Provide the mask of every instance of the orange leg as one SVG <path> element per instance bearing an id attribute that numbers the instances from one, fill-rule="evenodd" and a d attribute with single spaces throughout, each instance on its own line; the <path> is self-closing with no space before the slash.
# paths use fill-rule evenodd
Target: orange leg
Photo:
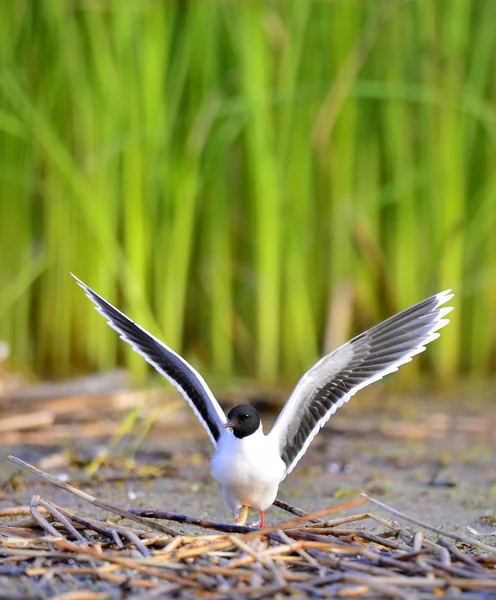
<path id="1" fill-rule="evenodd" d="M 264 510 L 260 510 L 261 521 L 260 524 L 260 528 L 264 528 L 266 527 L 265 520 L 265 512 Z"/>
<path id="2" fill-rule="evenodd" d="M 235 518 L 235 523 L 239 525 L 244 526 L 248 517 L 248 506 L 243 505 L 240 512 L 239 516 Z"/>

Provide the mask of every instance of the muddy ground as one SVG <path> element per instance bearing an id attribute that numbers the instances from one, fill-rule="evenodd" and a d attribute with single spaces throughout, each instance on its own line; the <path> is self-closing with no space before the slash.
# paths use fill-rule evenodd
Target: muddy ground
<path id="1" fill-rule="evenodd" d="M 317 437 L 295 470 L 280 487 L 279 498 L 309 511 L 320 509 L 356 496 L 364 491 L 401 511 L 440 527 L 467 535 L 482 534 L 484 542 L 496 545 L 496 508 L 496 402 L 488 389 L 469 398 L 465 392 L 442 397 L 396 396 L 381 390 L 361 400 L 357 398 L 333 417 Z M 120 459 L 129 455 L 135 439 L 128 435 L 112 452 L 109 464 L 99 469 L 96 477 L 89 478 L 84 469 L 85 460 L 96 453 L 107 438 L 76 436 L 48 444 L 15 443 L 0 445 L 1 458 L 13 454 L 48 471 L 76 482 L 81 488 L 112 504 L 127 508 L 154 508 L 174 512 L 186 513 L 211 520 L 230 521 L 230 514 L 222 499 L 218 485 L 209 475 L 209 459 L 212 449 L 209 439 L 187 407 L 181 407 L 159 421 L 134 455 L 137 466 L 131 469 Z M 44 483 L 5 460 L 0 461 L 0 508 L 28 504 L 31 496 L 37 494 L 86 515 L 98 514 L 97 509 L 67 493 Z M 259 406 L 266 409 L 264 422 L 268 431 L 274 418 L 273 406 L 258 399 Z M 280 510 L 273 508 L 267 514 L 269 524 L 284 516 Z M 147 478 L 148 466 L 159 468 L 160 476 Z"/>
<path id="2" fill-rule="evenodd" d="M 0 509 L 29 505 L 30 499 L 37 494 L 85 517 L 116 518 L 92 505 L 23 471 L 5 458 L 11 453 L 115 506 L 123 508 L 151 508 L 193 515 L 199 518 L 230 522 L 232 517 L 222 499 L 218 484 L 209 477 L 211 443 L 189 408 L 173 391 L 143 403 L 143 397 L 132 392 L 74 395 L 66 388 L 55 399 L 44 393 L 6 393 L 0 407 Z M 306 455 L 280 488 L 279 498 L 308 511 L 325 508 L 359 496 L 362 491 L 397 509 L 434 525 L 496 546 L 496 402 L 491 389 L 481 392 L 471 388 L 443 396 L 410 395 L 399 396 L 389 393 L 387 387 L 376 386 L 336 413 L 314 441 Z M 13 600 L 24 598 L 65 598 L 64 593 L 76 593 L 73 587 L 54 577 L 27 577 L 21 562 L 18 575 L 0 560 L 0 597 Z M 111 450 L 109 460 L 91 477 L 86 470 L 90 460 L 107 444 L 112 434 L 117 435 L 126 413 L 141 405 L 133 431 L 143 432 L 143 427 L 156 417 L 155 423 L 136 452 L 136 436 L 128 435 Z M 244 401 L 254 401 L 263 414 L 266 432 L 275 418 L 277 399 L 258 393 L 247 398 L 239 393 L 225 401 L 224 407 Z M 130 598 L 129 590 L 88 577 L 76 585 L 99 598 Z M 287 518 L 287 513 L 273 507 L 267 513 L 268 525 Z M 388 519 L 392 516 L 373 506 L 359 507 L 350 512 L 357 513 L 369 510 Z M 359 524 L 374 534 L 382 528 L 371 520 Z M 187 533 L 198 533 L 198 528 L 174 523 L 175 529 Z M 12 517 L 1 517 L 0 526 L 13 521 Z M 472 593 L 471 598 L 494 597 Z M 249 521 L 255 522 L 257 515 L 252 514 Z"/>

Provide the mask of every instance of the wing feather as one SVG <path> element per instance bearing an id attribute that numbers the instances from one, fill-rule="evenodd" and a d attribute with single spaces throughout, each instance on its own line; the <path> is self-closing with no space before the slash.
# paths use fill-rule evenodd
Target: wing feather
<path id="1" fill-rule="evenodd" d="M 427 344 L 439 337 L 437 331 L 450 322 L 445 317 L 453 307 L 440 307 L 454 297 L 450 290 L 446 290 L 407 309 L 359 335 L 321 359 L 301 378 L 283 409 L 269 435 L 275 439 L 287 468 L 286 475 L 292 471 L 307 449 L 312 440 L 331 415 L 361 389 L 398 370 L 400 366 L 411 361 L 412 357 L 424 351 Z"/>
<path id="2" fill-rule="evenodd" d="M 226 416 L 202 376 L 186 361 L 182 357 L 134 322 L 73 275 L 77 282 L 89 298 L 96 305 L 96 309 L 106 318 L 109 325 L 120 334 L 121 338 L 132 346 L 133 350 L 139 354 L 172 384 L 176 387 L 189 404 L 211 438 L 212 442 L 216 445 L 221 432 L 221 427 L 226 421 Z"/>

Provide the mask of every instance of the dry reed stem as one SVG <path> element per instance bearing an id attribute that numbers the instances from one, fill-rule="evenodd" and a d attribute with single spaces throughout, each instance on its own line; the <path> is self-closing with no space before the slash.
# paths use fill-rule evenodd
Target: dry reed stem
<path id="1" fill-rule="evenodd" d="M 123 509 L 118 508 L 101 501 L 90 495 L 54 477 L 14 456 L 7 456 L 8 460 L 30 471 L 50 483 L 83 499 L 100 508 L 117 514 L 122 517 L 126 518 L 160 531 L 172 535 L 176 535 L 176 532 L 170 528 L 155 524 L 151 524 L 145 520 Z"/>
<path id="2" fill-rule="evenodd" d="M 5 574 L 20 567 L 25 575 L 41 581 L 56 572 L 61 580 L 71 582 L 73 591 L 80 583 L 87 586 L 88 578 L 134 589 L 133 598 L 156 598 L 173 594 L 178 597 L 202 596 L 214 600 L 226 598 L 265 598 L 275 594 L 329 598 L 345 597 L 388 598 L 435 598 L 444 594 L 492 593 L 496 588 L 495 560 L 490 556 L 465 553 L 443 538 L 437 543 L 420 532 L 409 532 L 396 523 L 385 520 L 368 511 L 323 522 L 322 517 L 362 505 L 370 499 L 364 497 L 310 513 L 286 504 L 288 512 L 299 516 L 263 530 L 207 522 L 208 527 L 223 532 L 194 535 L 155 535 L 148 530 L 133 528 L 79 516 L 61 506 L 34 495 L 29 509 L 33 518 L 21 529 L 16 521 L 4 524 L 0 530 L 0 563 Z M 140 524 L 159 514 L 164 518 L 201 526 L 206 522 L 191 516 L 155 511 L 135 511 L 147 515 L 139 520 Z M 371 503 L 405 520 L 416 523 L 437 534 L 438 530 L 370 498 Z M 52 478 L 42 471 L 15 459 L 19 463 L 50 483 Z M 383 532 L 363 530 L 365 520 L 372 520 Z M 67 491 L 86 499 L 89 495 L 68 485 Z M 128 513 L 136 520 L 136 513 L 112 507 L 115 514 Z M 469 548 L 483 545 L 463 538 L 462 542 Z M 91 496 L 95 506 L 109 506 Z M 40 529 L 51 534 L 39 536 Z M 91 589 L 87 598 L 96 598 Z M 7 510 L 5 516 L 17 514 Z M 496 550 L 486 544 L 492 554 Z M 446 538 L 454 535 L 441 532 Z M 18 514 L 27 514 L 24 508 Z M 62 599 L 65 591 L 57 596 Z"/>

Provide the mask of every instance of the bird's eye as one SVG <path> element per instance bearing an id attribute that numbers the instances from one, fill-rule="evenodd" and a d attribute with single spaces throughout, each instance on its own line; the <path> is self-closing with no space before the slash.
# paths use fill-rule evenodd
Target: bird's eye
<path id="1" fill-rule="evenodd" d="M 246 414 L 242 416 L 242 419 L 245 420 L 249 419 L 249 415 L 247 414 Z"/>

